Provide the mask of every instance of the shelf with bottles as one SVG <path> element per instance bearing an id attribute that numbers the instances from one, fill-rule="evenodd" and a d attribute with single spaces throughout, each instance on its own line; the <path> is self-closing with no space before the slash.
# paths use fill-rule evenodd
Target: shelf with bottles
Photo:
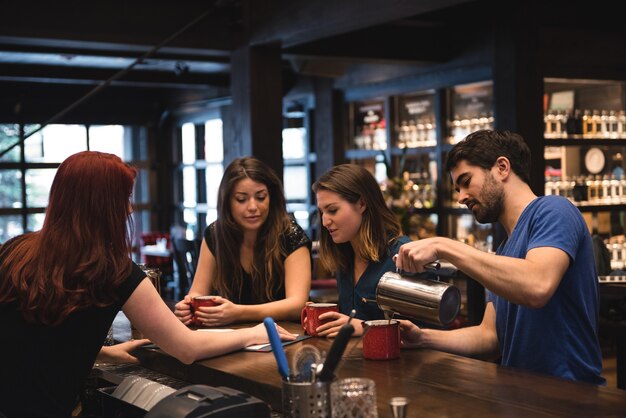
<path id="1" fill-rule="evenodd" d="M 455 144 L 459 142 L 469 134 L 478 130 L 494 128 L 493 93 L 493 83 L 490 81 L 485 81 L 469 84 L 456 86 L 449 90 L 448 107 L 448 111 L 449 119 L 447 123 L 448 133 L 447 143 L 451 144 Z"/>
<path id="2" fill-rule="evenodd" d="M 623 82 L 603 80 L 582 80 L 548 78 L 544 80 L 544 136 L 548 142 L 566 145 L 579 145 L 593 142 L 597 144 L 609 144 L 621 140 L 626 140 L 626 115 L 624 99 L 626 90 Z"/>
<path id="3" fill-rule="evenodd" d="M 438 170 L 436 158 L 436 151 L 418 153 L 411 155 L 409 154 L 410 148 L 403 148 L 401 155 L 391 155 L 391 164 L 387 163 L 387 172 L 388 178 L 383 188 L 383 193 L 394 198 L 393 202 L 397 205 L 402 205 L 414 209 L 431 209 L 436 207 Z"/>
<path id="4" fill-rule="evenodd" d="M 560 195 L 569 199 L 582 210 L 591 211 L 604 207 L 614 207 L 620 205 L 626 205 L 626 177 L 624 173 L 624 155 L 626 155 L 626 145 L 602 146 L 562 146 L 558 147 L 550 146 L 544 148 L 544 157 L 546 162 L 545 177 L 545 195 Z"/>
<path id="5" fill-rule="evenodd" d="M 393 143 L 393 147 L 399 149 L 407 149 L 418 150 L 426 148 L 434 148 L 437 144 L 437 124 L 434 110 L 435 100 L 435 94 L 433 90 L 428 92 L 416 93 L 402 95 L 397 98 L 397 111 L 395 115 L 396 122 L 395 127 L 395 139 Z"/>
<path id="6" fill-rule="evenodd" d="M 376 156 L 381 151 L 385 151 L 388 146 L 385 111 L 385 99 L 373 99 L 373 100 L 354 102 L 350 103 L 349 109 L 350 125 L 352 130 L 351 134 L 351 138 L 347 146 L 346 153 L 352 153 L 353 157 L 347 158 L 371 158 Z"/>

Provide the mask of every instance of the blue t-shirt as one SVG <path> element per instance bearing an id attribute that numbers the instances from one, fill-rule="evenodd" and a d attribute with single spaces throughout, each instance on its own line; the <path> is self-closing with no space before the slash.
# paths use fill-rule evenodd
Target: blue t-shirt
<path id="1" fill-rule="evenodd" d="M 382 255 L 379 262 L 374 262 L 370 261 L 355 287 L 353 268 L 346 272 L 339 271 L 337 274 L 337 281 L 339 297 L 339 311 L 344 314 L 349 315 L 352 309 L 356 310 L 355 318 L 363 320 L 367 320 L 384 319 L 384 314 L 374 302 L 363 302 L 362 297 L 371 300 L 375 300 L 376 296 L 376 289 L 379 281 L 383 274 L 389 271 L 396 271 L 395 263 L 392 258 L 398 251 L 400 246 L 411 241 L 407 236 L 400 236 L 389 248 L 388 252 Z"/>
<path id="2" fill-rule="evenodd" d="M 490 292 L 489 300 L 493 302 L 496 313 L 496 330 L 502 353 L 502 364 L 548 374 L 568 379 L 583 381 L 595 384 L 606 384 L 605 379 L 601 376 L 602 358 L 597 336 L 599 304 L 598 278 L 595 265 L 591 237 L 580 211 L 566 199 L 558 196 L 537 197 L 523 211 L 510 237 L 498 249 L 497 254 L 510 257 L 525 258 L 529 250 L 540 247 L 554 247 L 566 252 L 570 259 L 570 264 L 553 296 L 544 307 L 537 309 L 516 305 Z"/>

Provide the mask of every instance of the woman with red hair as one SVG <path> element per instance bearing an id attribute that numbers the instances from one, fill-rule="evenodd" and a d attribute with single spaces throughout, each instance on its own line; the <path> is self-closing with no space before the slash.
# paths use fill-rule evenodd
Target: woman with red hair
<path id="1" fill-rule="evenodd" d="M 137 172 L 112 154 L 86 151 L 70 156 L 60 165 L 51 188 L 45 221 L 41 230 L 14 238 L 0 247 L 0 324 L 4 343 L 0 345 L 0 413 L 9 417 L 42 416 L 58 417 L 69 416 L 117 313 L 121 308 L 136 328 L 171 355 L 186 363 L 240 349 L 248 345 L 267 342 L 267 333 L 262 325 L 222 334 L 218 340 L 208 333 L 194 332 L 181 323 L 162 300 L 154 287 L 142 271 L 129 257 L 131 246 L 129 227 L 131 208 L 130 198 Z M 281 338 L 290 340 L 295 337 L 278 327 Z"/>

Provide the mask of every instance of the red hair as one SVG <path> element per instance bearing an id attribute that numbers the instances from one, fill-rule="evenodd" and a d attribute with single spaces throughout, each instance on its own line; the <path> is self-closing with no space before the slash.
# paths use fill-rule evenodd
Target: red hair
<path id="1" fill-rule="evenodd" d="M 130 258 L 131 240 L 129 231 L 131 207 L 130 200 L 137 171 L 128 166 L 117 156 L 100 152 L 86 151 L 69 156 L 59 167 L 51 187 L 45 221 L 40 231 L 22 236 L 2 246 L 0 253 L 0 303 L 16 301 L 22 314 L 27 321 L 51 325 L 59 324 L 73 311 L 93 306 L 107 306 L 115 300 L 114 291 L 129 275 L 132 267 Z"/>

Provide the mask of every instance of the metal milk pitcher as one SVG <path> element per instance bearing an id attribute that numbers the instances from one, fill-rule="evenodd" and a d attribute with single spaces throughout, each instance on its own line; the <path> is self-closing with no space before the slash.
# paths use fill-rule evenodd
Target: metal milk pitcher
<path id="1" fill-rule="evenodd" d="M 388 271 L 380 279 L 376 291 L 376 301 L 380 309 L 384 311 L 391 311 L 398 314 L 438 325 L 449 325 L 456 317 L 460 309 L 461 297 L 459 289 L 451 284 L 435 280 L 404 276 L 399 273 Z"/>

